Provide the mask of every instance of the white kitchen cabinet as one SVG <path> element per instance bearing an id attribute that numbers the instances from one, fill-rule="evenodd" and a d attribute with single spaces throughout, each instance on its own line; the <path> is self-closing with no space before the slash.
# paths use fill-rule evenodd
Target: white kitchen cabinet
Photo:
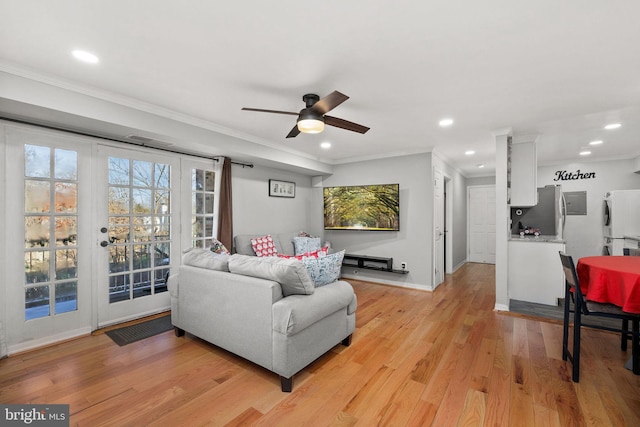
<path id="1" fill-rule="evenodd" d="M 559 298 L 564 298 L 564 288 L 565 280 L 560 258 L 558 253 L 565 250 L 565 244 L 561 242 L 540 241 L 514 238 L 508 242 L 508 286 L 510 299 L 557 306 Z"/>
<path id="2" fill-rule="evenodd" d="M 521 207 L 534 206 L 537 204 L 537 157 L 536 144 L 533 142 L 513 143 L 511 149 L 511 160 L 510 164 L 511 168 L 510 174 L 511 178 L 511 206 Z"/>

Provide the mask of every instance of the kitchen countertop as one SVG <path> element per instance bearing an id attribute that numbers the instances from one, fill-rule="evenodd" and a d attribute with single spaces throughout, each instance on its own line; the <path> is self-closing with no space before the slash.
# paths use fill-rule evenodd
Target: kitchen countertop
<path id="1" fill-rule="evenodd" d="M 540 243 L 566 243 L 565 239 L 559 239 L 554 235 L 542 235 L 538 236 L 526 235 L 525 236 L 515 235 L 512 234 L 509 240 L 512 241 L 533 242 Z"/>

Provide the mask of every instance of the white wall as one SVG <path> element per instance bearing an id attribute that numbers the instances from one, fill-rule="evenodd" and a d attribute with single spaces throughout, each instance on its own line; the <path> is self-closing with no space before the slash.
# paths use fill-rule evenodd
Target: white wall
<path id="1" fill-rule="evenodd" d="M 377 282 L 431 289 L 432 253 L 432 220 L 433 214 L 432 201 L 431 154 L 424 154 L 352 163 L 335 166 L 333 175 L 323 177 L 322 187 L 334 186 L 399 183 L 400 189 L 400 231 L 355 231 L 351 230 L 325 231 L 324 237 L 332 243 L 334 249 L 346 249 L 348 253 L 394 258 L 394 267 L 399 268 L 401 262 L 407 262 L 410 274 L 404 275 L 360 269 L 357 277 L 353 273 L 354 268 L 344 267 L 343 274 L 347 277 L 356 277 Z M 315 190 L 316 210 L 322 212 L 322 189 L 319 184 Z M 323 227 L 320 216 L 320 226 Z"/>
<path id="2" fill-rule="evenodd" d="M 602 225 L 603 219 L 603 199 L 606 191 L 626 189 L 640 189 L 640 175 L 634 173 L 634 159 L 602 162 L 595 162 L 573 163 L 538 167 L 538 186 L 559 184 L 564 192 L 579 191 L 587 191 L 587 215 L 567 215 L 565 229 L 566 251 L 576 259 L 581 257 L 598 255 L 602 255 L 603 239 Z M 581 171 L 581 173 L 594 172 L 596 178 L 589 179 L 567 180 L 554 181 L 557 171 L 564 171 L 572 172 Z"/>
<path id="3" fill-rule="evenodd" d="M 303 175 L 256 165 L 254 168 L 243 167 L 239 165 L 232 165 L 233 228 L 233 234 L 249 234 L 294 232 L 303 230 L 315 235 L 322 235 L 322 223 L 318 225 L 317 220 L 312 225 L 313 209 L 311 186 L 311 177 Z M 274 179 L 292 182 L 296 182 L 295 197 L 291 198 L 272 197 L 268 196 L 268 185 L 269 179 Z"/>

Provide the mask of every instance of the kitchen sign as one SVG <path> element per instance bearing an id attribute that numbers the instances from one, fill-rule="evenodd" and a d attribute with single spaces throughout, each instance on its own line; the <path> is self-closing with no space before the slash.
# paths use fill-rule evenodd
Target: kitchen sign
<path id="1" fill-rule="evenodd" d="M 583 173 L 579 170 L 571 172 L 564 170 L 561 171 L 556 171 L 554 181 L 578 180 L 596 178 L 596 172 L 585 172 Z"/>

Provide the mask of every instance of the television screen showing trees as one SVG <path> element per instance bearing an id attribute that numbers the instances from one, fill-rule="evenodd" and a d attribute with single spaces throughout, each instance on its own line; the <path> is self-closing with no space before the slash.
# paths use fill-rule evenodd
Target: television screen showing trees
<path id="1" fill-rule="evenodd" d="M 399 231 L 399 184 L 384 184 L 382 185 L 344 186 L 332 187 L 325 187 L 323 192 L 324 200 L 324 230 L 353 230 L 376 231 Z"/>

